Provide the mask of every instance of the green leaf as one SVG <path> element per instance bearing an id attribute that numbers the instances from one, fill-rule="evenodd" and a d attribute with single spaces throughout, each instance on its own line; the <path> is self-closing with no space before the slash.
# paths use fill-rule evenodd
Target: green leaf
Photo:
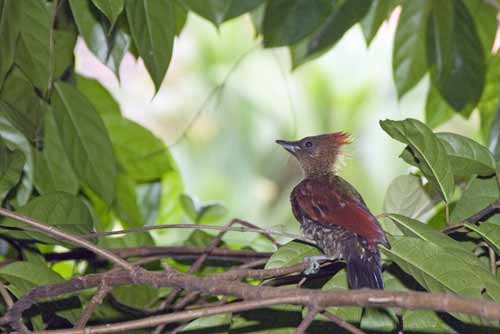
<path id="1" fill-rule="evenodd" d="M 330 307 L 326 309 L 332 313 L 340 317 L 346 321 L 353 323 L 360 323 L 361 319 L 362 312 L 362 308 L 358 307 Z M 322 291 L 339 290 L 349 290 L 348 284 L 347 275 L 345 268 L 334 275 L 327 283 L 325 283 L 321 289 Z"/>
<path id="2" fill-rule="evenodd" d="M 484 48 L 484 54 L 488 55 L 491 53 L 497 30 L 497 15 L 496 11 L 492 8 L 491 4 L 481 0 L 463 0 L 463 1 L 472 17 L 473 17 L 477 32 L 480 39 Z"/>
<path id="3" fill-rule="evenodd" d="M 486 176 L 494 174 L 496 170 L 496 165 L 495 160 L 487 148 L 483 146 L 471 139 L 457 134 L 449 133 L 436 133 L 436 136 L 440 139 L 444 146 L 452 167 L 454 174 L 458 176 L 471 176 L 475 174 Z"/>
<path id="4" fill-rule="evenodd" d="M 120 15 L 123 10 L 124 6 L 124 0 L 92 0 L 93 4 L 103 13 L 104 13 L 109 20 L 112 26 L 115 23 L 119 15 Z"/>
<path id="5" fill-rule="evenodd" d="M 54 53 L 55 61 L 53 72 L 53 76 L 52 81 L 56 80 L 63 75 L 68 68 L 73 65 L 74 59 L 74 51 L 77 39 L 77 35 L 75 31 L 61 30 L 55 30 L 54 34 L 55 38 L 54 47 Z"/>
<path id="6" fill-rule="evenodd" d="M 408 311 L 404 313 L 403 318 L 403 322 L 405 331 L 410 332 L 415 332 L 439 334 L 451 334 L 457 332 L 446 323 L 436 312 L 424 310 L 417 310 L 415 311 Z"/>
<path id="7" fill-rule="evenodd" d="M 422 212 L 426 206 L 430 204 L 431 198 L 424 188 L 420 177 L 412 175 L 402 175 L 395 178 L 390 184 L 387 190 L 384 201 L 384 212 L 389 213 L 395 213 L 410 217 L 418 217 Z"/>
<path id="8" fill-rule="evenodd" d="M 500 103 L 500 52 L 498 54 L 490 58 L 487 69 L 486 84 L 480 101 L 479 102 L 478 107 L 481 119 L 481 131 L 484 139 L 488 139 L 489 147 L 496 157 L 500 156 L 500 148 L 497 148 L 500 141 L 500 117 L 498 114 Z"/>
<path id="9" fill-rule="evenodd" d="M 120 115 L 121 113 L 119 104 L 116 101 L 111 94 L 98 80 L 89 78 L 77 74 L 76 79 L 76 86 L 79 91 L 93 104 L 98 113 L 102 115 L 107 114 L 113 114 Z"/>
<path id="10" fill-rule="evenodd" d="M 248 311 L 233 315 L 229 334 L 294 334 L 302 319 L 301 310 L 299 306 L 293 305 L 280 305 L 267 308 Z M 315 332 L 308 331 L 311 333 L 317 333 Z"/>
<path id="11" fill-rule="evenodd" d="M 117 178 L 116 198 L 113 207 L 114 211 L 123 223 L 124 227 L 129 228 L 141 227 L 144 226 L 144 221 L 138 205 L 138 200 L 135 188 L 135 182 L 127 175 L 122 173 L 118 173 Z"/>
<path id="12" fill-rule="evenodd" d="M 79 182 L 65 152 L 52 112 L 46 112 L 44 118 L 44 126 L 43 151 L 34 151 L 35 163 L 35 177 L 34 179 L 35 185 L 40 193 L 43 194 L 60 191 L 76 195 L 79 189 Z"/>
<path id="13" fill-rule="evenodd" d="M 84 235 L 93 231 L 93 222 L 92 217 L 86 205 L 76 196 L 65 193 L 52 193 L 50 194 L 36 197 L 31 200 L 24 206 L 17 210 L 18 213 L 32 218 L 42 223 L 72 234 L 77 234 Z M 61 242 L 48 237 L 41 233 L 28 231 L 9 231 L 2 232 L 16 238 L 23 239 L 34 239 L 43 242 L 61 244 Z M 3 221 L 2 226 L 16 227 L 20 228 L 27 226 L 25 224 L 9 218 Z"/>
<path id="14" fill-rule="evenodd" d="M 4 83 L 3 89 L 0 94 L 0 107 L 13 125 L 18 129 L 32 142 L 38 142 L 38 133 L 41 127 L 43 115 L 47 108 L 47 104 L 43 100 L 39 98 L 33 86 L 28 79 L 18 68 L 14 68 L 9 74 Z"/>
<path id="15" fill-rule="evenodd" d="M 429 14 L 432 7 L 432 1 L 428 0 L 410 1 L 403 2 L 402 11 L 396 31 L 394 40 L 392 64 L 394 81 L 396 85 L 398 96 L 401 97 L 418 83 L 422 78 L 427 70 L 426 45 L 426 37 Z"/>
<path id="16" fill-rule="evenodd" d="M 266 0 L 247 0 L 243 1 L 237 0 L 181 0 L 190 10 L 210 21 L 217 26 L 230 19 L 234 18 L 252 10 L 265 1 Z"/>
<path id="17" fill-rule="evenodd" d="M 487 222 L 489 223 L 484 223 L 478 226 L 473 224 L 464 224 L 467 228 L 479 234 L 489 245 L 495 249 L 497 253 L 500 253 L 500 225 L 492 222 Z"/>
<path id="18" fill-rule="evenodd" d="M 147 308 L 153 306 L 154 304 L 159 298 L 157 289 L 149 285 L 125 285 L 113 288 L 112 293 L 114 298 L 121 303 L 128 306 L 141 309 L 142 308 Z"/>
<path id="19" fill-rule="evenodd" d="M 20 1 L 16 0 L 3 0 L 0 4 L 0 45 L 2 46 L 0 49 L 0 89 L 4 80 L 14 61 L 15 50 L 17 38 L 20 30 L 20 23 L 19 25 L 21 10 Z"/>
<path id="20" fill-rule="evenodd" d="M 227 312 L 226 314 L 222 314 L 200 318 L 192 321 L 178 333 L 201 333 L 200 329 L 201 330 L 206 330 L 207 333 L 214 334 L 227 334 L 231 324 L 232 314 Z"/>
<path id="21" fill-rule="evenodd" d="M 214 203 L 215 204 L 210 204 L 202 206 L 198 211 L 196 221 L 200 224 L 211 224 L 216 223 L 226 216 L 228 212 L 227 208 L 220 204 Z"/>
<path id="22" fill-rule="evenodd" d="M 327 0 L 275 0 L 268 3 L 266 10 L 263 25 L 263 42 L 265 47 L 276 47 L 283 46 L 295 43 L 311 33 L 321 24 L 332 9 L 332 2 Z"/>
<path id="23" fill-rule="evenodd" d="M 17 184 L 19 180 L 25 163 L 25 159 L 24 155 L 21 151 L 17 150 L 13 151 L 9 150 L 2 141 L 0 136 L 0 203 L 2 203 L 9 191 Z"/>
<path id="24" fill-rule="evenodd" d="M 451 213 L 450 217 L 453 223 L 458 223 L 481 210 L 487 206 L 500 198 L 500 192 L 495 178 L 483 179 L 476 177 L 470 181 L 459 200 L 456 203 L 455 207 Z M 500 215 L 493 215 L 488 221 L 500 223 Z"/>
<path id="25" fill-rule="evenodd" d="M 169 224 L 178 223 L 183 213 L 182 203 L 181 205 L 180 197 L 183 193 L 183 185 L 181 176 L 179 172 L 174 170 L 168 172 L 162 177 L 161 186 L 162 191 L 160 203 L 158 211 L 157 224 Z"/>
<path id="26" fill-rule="evenodd" d="M 291 52 L 293 68 L 296 68 L 302 64 L 322 54 L 334 46 L 337 41 L 341 39 L 345 32 L 364 17 L 370 8 L 372 1 L 362 0 L 351 0 L 347 1 L 338 2 L 332 12 L 321 26 L 309 36 L 291 47 Z"/>
<path id="27" fill-rule="evenodd" d="M 425 123 L 431 128 L 435 128 L 445 123 L 449 120 L 456 114 L 452 108 L 449 105 L 441 96 L 438 89 L 432 85 L 431 86 L 428 91 L 426 100 L 425 111 Z"/>
<path id="28" fill-rule="evenodd" d="M 162 190 L 160 181 L 156 181 L 154 182 L 138 185 L 136 189 L 137 193 L 139 209 L 141 213 L 142 217 L 144 217 L 145 223 L 146 226 L 154 224 L 156 220 L 159 206 L 161 198 L 161 192 Z"/>
<path id="29" fill-rule="evenodd" d="M 373 0 L 370 8 L 367 14 L 361 22 L 362 29 L 367 45 L 371 45 L 370 44 L 376 35 L 381 25 L 392 12 L 396 5 L 398 4 L 399 0 Z"/>
<path id="30" fill-rule="evenodd" d="M 191 220 L 195 222 L 197 220 L 198 212 L 198 208 L 196 204 L 192 198 L 188 195 L 186 194 L 182 194 L 179 199 L 180 202 L 183 209 L 186 214 Z"/>
<path id="31" fill-rule="evenodd" d="M 165 172 L 175 169 L 175 163 L 164 143 L 147 129 L 132 121 L 128 120 L 117 114 L 104 114 L 103 119 L 110 136 L 117 159 L 126 172 L 135 180 L 140 181 L 148 181 L 160 179 Z"/>
<path id="32" fill-rule="evenodd" d="M 394 237 L 390 239 L 392 249 L 381 249 L 389 258 L 395 262 L 406 272 L 416 279 L 418 283 L 431 292 L 452 293 L 463 296 L 477 298 L 483 298 L 483 293 L 488 297 L 498 301 L 500 297 L 500 285 L 487 268 L 478 261 L 474 264 L 470 261 L 463 261 L 462 255 L 453 248 L 442 247 L 424 240 L 410 237 Z M 460 314 L 452 314 L 463 321 L 481 324 L 491 324 L 479 318 Z"/>
<path id="33" fill-rule="evenodd" d="M 157 90 L 159 89 L 168 68 L 171 59 L 175 33 L 176 32 L 175 9 L 170 0 L 158 0 L 154 1 L 142 0 L 126 0 L 126 10 L 128 21 L 134 42 L 140 54 Z"/>
<path id="34" fill-rule="evenodd" d="M 54 116 L 59 132 L 62 143 L 70 162 L 80 181 L 100 196 L 109 205 L 115 197 L 115 188 L 117 168 L 112 146 L 105 127 L 97 112 L 87 99 L 73 87 L 64 83 L 55 83 L 55 93 L 53 97 Z"/>
<path id="35" fill-rule="evenodd" d="M 266 264 L 265 269 L 270 269 L 286 267 L 304 262 L 304 258 L 312 256 L 320 255 L 322 254 L 318 248 L 312 245 L 296 241 L 291 241 L 286 244 L 280 247 L 271 257 Z"/>
<path id="36" fill-rule="evenodd" d="M 429 181 L 434 188 L 440 193 L 446 202 L 450 202 L 454 191 L 454 182 L 451 165 L 448 159 L 444 145 L 440 141 L 424 123 L 414 119 L 408 119 L 401 121 L 386 120 L 379 122 L 381 126 L 392 138 L 408 145 L 411 151 L 419 162 L 419 168 Z"/>
<path id="37" fill-rule="evenodd" d="M 4 140 L 9 148 L 14 149 L 18 149 L 24 153 L 26 163 L 24 167 L 24 172 L 22 178 L 21 184 L 17 191 L 16 198 L 18 206 L 26 204 L 30 197 L 33 189 L 34 171 L 34 163 L 33 159 L 32 148 L 25 136 L 10 123 L 3 112 L 0 112 L 0 135 Z"/>
<path id="38" fill-rule="evenodd" d="M 98 11 L 96 12 L 89 1 L 74 0 L 70 0 L 71 10 L 75 19 L 76 24 L 80 33 L 88 47 L 96 56 L 99 60 L 117 74 L 122 59 L 129 47 L 130 43 L 130 37 L 126 34 L 117 26 L 111 27 L 100 19 Z"/>
<path id="39" fill-rule="evenodd" d="M 187 17 L 188 13 L 186 9 L 182 6 L 179 4 L 177 0 L 174 0 L 173 4 L 174 6 L 175 15 L 176 27 L 176 35 L 179 36 L 183 29 L 187 21 Z"/>
<path id="40" fill-rule="evenodd" d="M 473 19 L 467 9 L 462 0 L 449 2 L 439 1 L 433 3 L 432 13 L 429 28 L 429 37 L 427 42 L 428 62 L 432 64 L 431 77 L 433 82 L 439 90 L 443 98 L 457 111 L 461 111 L 468 105 L 474 105 L 478 102 L 484 86 L 486 69 L 485 62 L 484 50 L 476 30 Z"/>

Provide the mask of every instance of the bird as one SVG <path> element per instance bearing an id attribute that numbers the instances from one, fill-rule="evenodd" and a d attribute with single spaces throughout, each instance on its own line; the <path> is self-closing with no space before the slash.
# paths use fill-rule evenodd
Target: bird
<path id="1" fill-rule="evenodd" d="M 378 244 L 391 248 L 387 238 L 375 216 L 371 213 L 359 192 L 348 182 L 338 175 L 339 164 L 343 147 L 351 143 L 350 134 L 343 132 L 335 132 L 306 137 L 296 141 L 277 140 L 276 142 L 293 155 L 299 161 L 304 173 L 304 179 L 295 186 L 290 195 L 291 206 L 293 214 L 300 224 L 302 233 L 307 238 L 314 241 L 325 255 L 311 258 L 312 266 L 308 273 L 319 270 L 318 258 L 344 261 L 346 265 L 348 282 L 351 289 L 369 288 L 376 289 L 384 289 L 380 256 Z"/>

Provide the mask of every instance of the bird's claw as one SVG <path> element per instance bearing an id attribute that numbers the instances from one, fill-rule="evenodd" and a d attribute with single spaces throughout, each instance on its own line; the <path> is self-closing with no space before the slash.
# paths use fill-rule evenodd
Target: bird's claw
<path id="1" fill-rule="evenodd" d="M 328 259 L 328 257 L 321 255 L 319 256 L 314 256 L 306 257 L 305 256 L 304 261 L 308 262 L 309 264 L 308 268 L 305 269 L 303 273 L 306 275 L 312 275 L 318 273 L 320 269 L 320 265 L 319 261 Z"/>

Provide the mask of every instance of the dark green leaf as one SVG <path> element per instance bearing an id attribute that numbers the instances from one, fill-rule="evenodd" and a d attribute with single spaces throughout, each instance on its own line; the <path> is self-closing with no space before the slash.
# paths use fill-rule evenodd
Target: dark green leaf
<path id="1" fill-rule="evenodd" d="M 162 141 L 145 128 L 134 122 L 126 119 L 117 114 L 104 114 L 103 120 L 109 133 L 117 159 L 126 172 L 135 180 L 140 181 L 147 181 L 156 180 L 162 177 L 166 172 L 175 168 L 175 163 L 172 158 L 168 149 Z"/>
<path id="2" fill-rule="evenodd" d="M 42 123 L 43 115 L 47 108 L 47 104 L 37 95 L 34 88 L 28 79 L 18 68 L 14 68 L 9 74 L 4 83 L 3 89 L 0 94 L 0 107 L 13 125 L 17 128 L 32 142 L 37 142 L 38 133 Z"/>
<path id="3" fill-rule="evenodd" d="M 401 175 L 394 179 L 389 186 L 386 193 L 384 201 L 384 212 L 389 213 L 395 213 L 410 217 L 418 217 L 422 212 L 426 206 L 430 204 L 431 199 L 422 184 L 420 177 L 412 175 Z"/>
<path id="4" fill-rule="evenodd" d="M 418 83 L 422 78 L 427 70 L 426 47 L 426 35 L 429 15 L 432 5 L 432 1 L 428 0 L 410 1 L 404 2 L 401 14 L 397 28 L 394 41 L 392 63 L 394 79 L 399 97 L 401 97 Z"/>
<path id="5" fill-rule="evenodd" d="M 443 1 L 433 2 L 432 13 L 429 28 L 429 37 L 427 42 L 428 62 L 432 64 L 431 77 L 433 82 L 439 90 L 443 98 L 457 111 L 463 110 L 468 104 L 474 105 L 478 102 L 484 86 L 486 69 L 485 62 L 484 50 L 475 27 L 474 20 L 461 0 L 447 2 Z"/>
<path id="6" fill-rule="evenodd" d="M 496 182 L 495 178 L 483 179 L 475 177 L 470 182 L 460 198 L 456 203 L 455 207 L 450 216 L 453 223 L 458 223 L 481 210 L 487 206 L 500 198 L 500 194 L 497 182 Z M 500 223 L 500 215 L 493 215 L 488 221 Z"/>
<path id="7" fill-rule="evenodd" d="M 123 10 L 124 6 L 124 0 L 92 0 L 92 1 L 96 7 L 100 9 L 106 16 L 109 20 L 112 26 L 115 23 L 118 17 Z"/>
<path id="8" fill-rule="evenodd" d="M 101 84 L 98 80 L 89 78 L 79 75 L 77 75 L 76 80 L 76 84 L 77 88 L 94 106 L 98 113 L 102 115 L 107 114 L 115 114 L 119 115 L 121 114 L 119 105 L 108 90 Z"/>
<path id="9" fill-rule="evenodd" d="M 370 45 L 371 42 L 376 35 L 379 29 L 382 24 L 387 18 L 391 13 L 397 4 L 398 4 L 399 0 L 373 0 L 370 8 L 367 14 L 361 22 L 362 29 L 367 45 Z"/>
<path id="10" fill-rule="evenodd" d="M 491 53 L 497 30 L 497 14 L 493 7 L 488 2 L 481 0 L 463 0 L 463 1 L 472 17 L 473 17 L 477 32 L 480 39 L 484 48 L 484 54 L 488 55 Z"/>
<path id="11" fill-rule="evenodd" d="M 129 228 L 141 227 L 144 226 L 144 220 L 139 209 L 137 195 L 135 189 L 135 182 L 127 175 L 122 173 L 118 173 L 117 178 L 116 198 L 113 204 L 114 211 L 121 221 L 124 227 Z"/>
<path id="12" fill-rule="evenodd" d="M 480 101 L 479 102 L 478 107 L 481 119 L 481 131 L 484 139 L 488 138 L 489 148 L 497 158 L 500 157 L 500 148 L 498 144 L 500 141 L 500 116 L 498 112 L 500 104 L 500 52 L 498 54 L 490 58 L 487 69 L 486 84 Z"/>
<path id="13" fill-rule="evenodd" d="M 444 146 L 452 167 L 454 174 L 458 176 L 471 176 L 475 174 L 484 175 L 490 175 L 495 173 L 496 169 L 496 164 L 494 159 L 488 149 L 471 139 L 457 134 L 449 133 L 437 133 L 436 136 L 440 139 Z"/>
<path id="14" fill-rule="evenodd" d="M 177 0 L 174 0 L 173 4 L 174 6 L 175 15 L 176 29 L 176 35 L 180 35 L 187 21 L 187 15 L 188 15 L 187 11 L 184 7 L 179 4 Z"/>
<path id="15" fill-rule="evenodd" d="M 479 234 L 489 245 L 495 249 L 497 253 L 500 253 L 500 225 L 492 222 L 487 222 L 489 223 L 484 223 L 478 226 L 473 224 L 466 224 L 466 227 L 475 232 Z"/>
<path id="16" fill-rule="evenodd" d="M 7 148 L 0 138 L 0 203 L 2 203 L 10 189 L 14 187 L 18 182 L 25 163 L 25 158 L 23 153 L 18 150 L 12 151 Z"/>
<path id="17" fill-rule="evenodd" d="M 74 170 L 82 183 L 89 187 L 103 199 L 106 203 L 111 204 L 115 196 L 115 188 L 117 168 L 112 146 L 105 127 L 97 112 L 87 99 L 73 87 L 64 83 L 55 83 L 55 95 L 53 96 L 54 116 L 65 151 Z"/>
<path id="18" fill-rule="evenodd" d="M 72 234 L 77 234 L 84 235 L 93 231 L 93 221 L 90 213 L 86 205 L 76 196 L 65 193 L 53 193 L 46 195 L 36 197 L 31 200 L 24 206 L 16 211 L 21 214 L 32 218 L 42 223 Z M 2 232 L 16 238 L 25 239 L 33 239 L 48 243 L 55 243 L 60 244 L 60 241 L 55 241 L 41 233 L 28 231 L 25 232 L 17 231 Z M 12 219 L 7 219 L 3 221 L 2 226 L 19 227 L 26 227 L 26 224 L 17 221 Z"/>
<path id="19" fill-rule="evenodd" d="M 456 114 L 452 108 L 449 105 L 441 96 L 438 89 L 431 85 L 428 91 L 427 96 L 425 108 L 425 123 L 431 128 L 435 128 L 445 123 L 449 120 Z"/>
<path id="20" fill-rule="evenodd" d="M 352 0 L 346 1 L 338 2 L 332 12 L 322 25 L 312 34 L 291 48 L 293 69 L 320 55 L 335 45 L 335 44 L 344 34 L 348 30 L 365 16 L 369 9 L 372 1 L 362 0 Z"/>
<path id="21" fill-rule="evenodd" d="M 21 10 L 20 1 L 16 0 L 3 0 L 0 4 L 0 46 L 1 44 L 0 53 L 0 89 L 5 77 L 7 74 L 13 63 L 14 59 L 16 43 L 20 28 L 20 23 L 19 25 Z"/>
<path id="22" fill-rule="evenodd" d="M 115 287 L 112 291 L 113 297 L 121 303 L 128 306 L 141 309 L 151 307 L 159 298 L 157 289 L 149 285 L 125 285 L 123 286 Z"/>
<path id="23" fill-rule="evenodd" d="M 450 202 L 452 196 L 454 191 L 454 182 L 452 170 L 450 162 L 447 157 L 446 150 L 441 142 L 424 123 L 414 119 L 407 119 L 403 121 L 384 120 L 380 122 L 381 127 L 393 138 L 408 145 L 411 151 L 418 161 L 418 165 L 423 174 L 427 177 L 431 184 L 441 195 L 446 202 Z"/>
<path id="24" fill-rule="evenodd" d="M 134 42 L 154 83 L 156 90 L 159 89 L 166 73 L 171 59 L 175 33 L 176 32 L 175 9 L 171 0 L 158 0 L 154 1 L 142 0 L 126 0 L 126 10 L 128 21 Z"/>
<path id="25" fill-rule="evenodd" d="M 263 32 L 264 38 L 263 42 L 265 47 L 277 47 L 292 44 L 297 42 L 314 31 L 328 15 L 332 8 L 332 2 L 327 0 L 272 0 L 267 6 L 263 23 Z"/>
<path id="26" fill-rule="evenodd" d="M 76 43 L 77 38 L 77 34 L 73 31 L 61 30 L 55 30 L 54 36 L 55 36 L 54 54 L 55 60 L 54 68 L 54 72 L 52 80 L 57 79 L 63 75 L 70 65 L 72 65 L 74 60 L 74 50 Z"/>
<path id="27" fill-rule="evenodd" d="M 281 268 L 301 263 L 303 263 L 306 257 L 321 255 L 320 251 L 317 247 L 304 243 L 296 241 L 291 241 L 284 245 L 279 248 L 271 257 L 266 264 L 265 269 Z"/>
<path id="28" fill-rule="evenodd" d="M 44 118 L 44 126 L 43 151 L 35 151 L 35 184 L 39 192 L 43 194 L 60 191 L 72 194 L 76 194 L 79 189 L 79 182 L 71 166 L 63 147 L 55 121 L 52 112 L 46 112 Z"/>
<path id="29" fill-rule="evenodd" d="M 239 0 L 180 0 L 188 6 L 190 10 L 210 21 L 217 26 L 228 20 L 241 15 L 255 8 L 266 0 L 247 0 L 243 1 Z"/>

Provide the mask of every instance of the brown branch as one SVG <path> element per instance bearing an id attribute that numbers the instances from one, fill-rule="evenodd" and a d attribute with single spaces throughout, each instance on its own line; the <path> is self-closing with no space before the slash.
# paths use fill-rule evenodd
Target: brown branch
<path id="1" fill-rule="evenodd" d="M 79 236 L 73 235 L 62 231 L 52 226 L 48 226 L 33 219 L 19 214 L 3 208 L 0 208 L 0 215 L 5 216 L 26 224 L 47 235 L 59 241 L 65 241 L 89 250 L 123 268 L 129 270 L 133 270 L 134 268 L 131 264 L 111 252 L 96 246 L 88 241 Z"/>
<path id="2" fill-rule="evenodd" d="M 357 327 L 351 324 L 340 317 L 326 310 L 325 310 L 321 312 L 321 315 L 325 317 L 329 320 L 333 322 L 338 326 L 345 329 L 351 333 L 356 334 L 366 334 L 366 333 Z"/>
<path id="3" fill-rule="evenodd" d="M 307 330 L 314 320 L 317 314 L 319 313 L 320 309 L 316 308 L 317 307 L 312 307 L 299 325 L 296 329 L 295 334 L 305 334 Z"/>
<path id="4" fill-rule="evenodd" d="M 76 324 L 75 324 L 74 328 L 84 328 L 97 306 L 100 305 L 106 296 L 112 289 L 111 287 L 107 285 L 104 279 L 101 284 L 96 293 L 85 308 Z"/>
<path id="5" fill-rule="evenodd" d="M 500 210 L 500 200 L 498 200 L 490 204 L 476 213 L 466 218 L 463 222 L 468 223 L 477 223 L 483 221 L 488 218 L 492 215 L 498 213 L 498 210 Z"/>

